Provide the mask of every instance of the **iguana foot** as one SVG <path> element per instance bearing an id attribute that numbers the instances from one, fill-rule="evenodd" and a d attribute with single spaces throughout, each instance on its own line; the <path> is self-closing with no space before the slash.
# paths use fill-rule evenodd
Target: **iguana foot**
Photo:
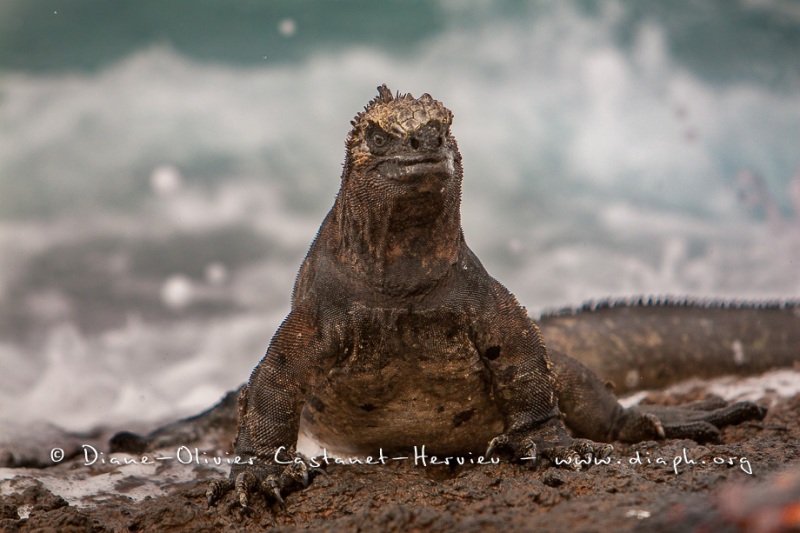
<path id="1" fill-rule="evenodd" d="M 595 460 L 603 460 L 613 452 L 613 445 L 600 443 L 585 439 L 573 439 L 569 437 L 565 437 L 555 442 L 537 441 L 531 436 L 514 436 L 507 434 L 503 434 L 491 440 L 484 456 L 492 457 L 501 449 L 509 450 L 513 455 L 513 460 L 528 461 L 531 467 L 535 467 L 542 457 L 557 466 L 577 470 L 589 465 Z"/>
<path id="2" fill-rule="evenodd" d="M 275 467 L 269 470 L 261 468 L 246 469 L 238 473 L 233 480 L 220 480 L 213 482 L 206 493 L 208 506 L 212 506 L 227 493 L 235 489 L 237 499 L 242 508 L 248 508 L 250 503 L 249 496 L 254 493 L 261 494 L 269 500 L 277 502 L 281 507 L 285 507 L 284 495 L 309 486 L 314 477 L 318 474 L 327 474 L 322 468 L 309 466 L 310 461 L 301 454 L 295 454 L 300 460 L 293 462 L 282 469 Z"/>
<path id="3" fill-rule="evenodd" d="M 637 406 L 626 409 L 619 423 L 616 438 L 622 441 L 633 442 L 657 439 L 690 439 L 700 442 L 719 442 L 721 438 L 720 428 L 730 425 L 734 425 L 751 420 L 762 420 L 768 410 L 752 402 L 739 402 L 728 405 L 720 399 L 715 398 L 679 406 Z"/>

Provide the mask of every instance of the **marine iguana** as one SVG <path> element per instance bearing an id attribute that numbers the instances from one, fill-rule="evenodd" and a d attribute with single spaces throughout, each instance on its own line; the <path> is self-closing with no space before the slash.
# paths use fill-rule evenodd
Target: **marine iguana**
<path id="1" fill-rule="evenodd" d="M 314 436 L 333 454 L 407 453 L 412 447 L 425 445 L 428 453 L 444 456 L 506 452 L 512 459 L 563 459 L 607 456 L 613 448 L 605 442 L 669 438 L 715 439 L 721 426 L 764 417 L 765 409 L 749 402 L 669 408 L 621 407 L 611 388 L 599 376 L 614 380 L 619 391 L 660 378 L 664 360 L 641 359 L 635 350 L 642 345 L 668 352 L 673 343 L 689 346 L 681 359 L 702 351 L 691 331 L 715 327 L 702 317 L 689 316 L 692 328 L 658 327 L 634 331 L 626 311 L 646 309 L 658 325 L 658 313 L 671 306 L 599 305 L 615 316 L 581 313 L 594 319 L 594 332 L 571 341 L 571 335 L 581 327 L 569 312 L 543 316 L 546 331 L 567 351 L 586 356 L 587 366 L 558 349 L 547 349 L 544 336 L 512 294 L 486 271 L 465 242 L 460 223 L 462 159 L 451 131 L 453 113 L 429 95 L 394 94 L 383 84 L 374 99 L 352 120 L 339 192 L 297 275 L 291 309 L 239 398 L 238 431 L 234 449 L 242 464 L 233 464 L 229 480 L 215 482 L 208 491 L 209 504 L 231 489 L 246 508 L 250 492 L 259 491 L 282 502 L 282 493 L 309 482 L 308 465 L 295 449 L 299 430 Z M 773 307 L 784 316 L 782 363 L 797 359 L 797 304 Z M 612 361 L 610 374 L 594 373 L 604 358 Z M 740 340 L 740 353 L 753 345 L 751 335 Z M 623 330 L 639 342 L 626 347 Z M 737 326 L 753 325 L 749 315 Z"/>

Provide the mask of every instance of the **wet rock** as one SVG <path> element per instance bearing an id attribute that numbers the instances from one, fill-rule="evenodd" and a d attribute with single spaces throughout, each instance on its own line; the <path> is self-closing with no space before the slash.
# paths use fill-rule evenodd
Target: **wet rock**
<path id="1" fill-rule="evenodd" d="M 404 530 L 431 531 L 536 530 L 547 531 L 744 531 L 789 531 L 796 526 L 800 496 L 800 398 L 775 398 L 765 421 L 723 429 L 723 444 L 698 445 L 689 441 L 649 442 L 631 446 L 617 442 L 610 463 L 574 472 L 502 462 L 496 465 L 465 465 L 452 468 L 414 466 L 413 461 L 384 465 L 330 465 L 327 476 L 318 476 L 308 489 L 289 494 L 284 509 L 262 498 L 253 498 L 251 508 L 243 510 L 232 493 L 208 509 L 205 494 L 211 480 L 225 477 L 228 468 L 197 462 L 162 461 L 155 465 L 122 465 L 122 459 L 141 459 L 141 455 L 109 454 L 121 463 L 85 466 L 79 456 L 46 469 L 0 470 L 0 531 L 64 530 L 68 531 L 243 530 L 273 528 L 277 531 L 343 531 Z M 151 454 L 168 454 L 180 440 L 204 432 L 213 438 L 184 443 L 208 452 L 208 457 L 225 449 L 226 430 L 198 432 L 177 423 L 175 432 L 152 432 L 171 446 Z M 216 416 L 232 406 L 223 401 L 223 410 L 194 417 L 198 428 L 224 428 L 224 417 Z"/>

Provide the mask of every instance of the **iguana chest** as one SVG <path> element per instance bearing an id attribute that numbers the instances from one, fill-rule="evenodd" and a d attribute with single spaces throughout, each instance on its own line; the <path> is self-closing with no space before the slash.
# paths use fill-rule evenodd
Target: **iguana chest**
<path id="1" fill-rule="evenodd" d="M 502 432 L 503 420 L 493 394 L 491 376 L 472 339 L 472 324 L 468 313 L 462 310 L 435 309 L 431 310 L 357 308 L 348 313 L 348 341 L 339 361 L 312 393 L 303 412 L 303 430 L 312 435 L 334 453 L 349 454 L 375 454 L 380 447 L 385 451 L 403 451 L 426 445 L 426 450 L 441 454 L 463 453 L 469 449 L 481 454 L 491 438 Z"/>

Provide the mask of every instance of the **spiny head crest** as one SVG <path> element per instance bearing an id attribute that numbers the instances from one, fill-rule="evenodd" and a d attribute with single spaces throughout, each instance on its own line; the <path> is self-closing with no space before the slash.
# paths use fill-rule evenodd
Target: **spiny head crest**
<path id="1" fill-rule="evenodd" d="M 351 122 L 353 127 L 348 138 L 347 144 L 349 148 L 358 142 L 359 135 L 371 122 L 376 124 L 386 132 L 402 137 L 406 137 L 426 124 L 432 121 L 440 122 L 447 129 L 452 123 L 452 112 L 440 102 L 434 99 L 427 93 L 417 99 L 410 93 L 402 94 L 398 91 L 394 97 L 387 85 L 383 84 L 378 89 L 378 95 L 367 104 L 362 112 L 358 113 Z"/>

